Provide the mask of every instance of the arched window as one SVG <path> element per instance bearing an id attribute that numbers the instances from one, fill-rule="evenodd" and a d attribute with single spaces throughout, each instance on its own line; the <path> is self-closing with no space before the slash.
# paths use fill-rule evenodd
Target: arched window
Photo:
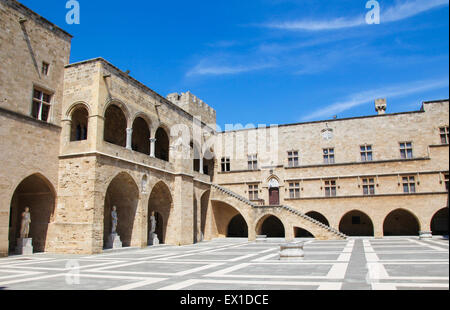
<path id="1" fill-rule="evenodd" d="M 150 155 L 150 132 L 148 123 L 142 118 L 138 117 L 134 120 L 133 126 L 132 141 L 132 150 L 148 155 Z"/>
<path id="2" fill-rule="evenodd" d="M 169 138 L 166 132 L 163 128 L 161 128 L 161 127 L 157 129 L 155 137 L 156 138 L 155 153 L 155 157 L 157 158 L 165 161 L 169 161 Z"/>
<path id="3" fill-rule="evenodd" d="M 89 115 L 88 111 L 85 107 L 81 106 L 77 108 L 76 108 L 72 114 L 72 121 L 71 126 L 70 141 L 80 141 L 87 140 L 88 128 L 88 115 Z"/>
<path id="4" fill-rule="evenodd" d="M 110 105 L 106 111 L 105 115 L 104 134 L 104 141 L 120 146 L 125 147 L 126 145 L 126 137 L 127 121 L 122 109 L 115 105 Z"/>

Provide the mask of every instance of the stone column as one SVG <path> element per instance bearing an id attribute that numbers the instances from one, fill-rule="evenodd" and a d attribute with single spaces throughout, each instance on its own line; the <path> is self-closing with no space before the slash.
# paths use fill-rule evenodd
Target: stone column
<path id="1" fill-rule="evenodd" d="M 132 137 L 133 129 L 131 128 L 127 128 L 126 131 L 127 134 L 126 139 L 126 148 L 130 150 L 132 149 Z"/>
<path id="2" fill-rule="evenodd" d="M 155 148 L 156 140 L 155 138 L 151 138 L 150 141 L 150 157 L 155 158 Z"/>
<path id="3" fill-rule="evenodd" d="M 199 172 L 200 174 L 204 174 L 203 159 L 203 158 L 204 157 L 200 156 L 199 164 L 200 168 L 199 166 Z"/>

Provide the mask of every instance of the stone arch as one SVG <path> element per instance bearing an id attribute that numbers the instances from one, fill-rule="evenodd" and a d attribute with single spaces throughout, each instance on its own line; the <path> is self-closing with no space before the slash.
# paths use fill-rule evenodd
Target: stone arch
<path id="1" fill-rule="evenodd" d="M 148 205 L 148 218 L 150 221 L 150 215 L 154 212 L 160 215 L 156 220 L 156 233 L 161 244 L 167 243 L 168 239 L 168 226 L 170 222 L 172 213 L 173 205 L 173 201 L 170 189 L 163 181 L 158 181 L 153 187 L 149 198 Z M 150 222 L 149 227 L 150 230 Z"/>
<path id="2" fill-rule="evenodd" d="M 90 105 L 83 101 L 77 101 L 70 105 L 65 114 L 66 120 L 72 120 L 72 115 L 75 110 L 80 107 L 84 107 L 88 112 L 89 115 L 91 115 L 91 110 Z"/>
<path id="3" fill-rule="evenodd" d="M 420 223 L 418 219 L 412 212 L 405 209 L 396 209 L 388 214 L 385 219 L 383 224 L 383 228 L 384 236 L 418 236 L 420 229 Z"/>
<path id="4" fill-rule="evenodd" d="M 169 153 L 170 141 L 169 136 L 164 128 L 160 126 L 156 131 L 155 136 L 156 140 L 155 147 L 155 157 L 162 160 L 167 161 L 169 161 Z"/>
<path id="5" fill-rule="evenodd" d="M 54 188 L 50 181 L 43 175 L 39 173 L 35 173 L 23 179 L 16 187 L 12 196 L 10 206 L 9 233 L 9 248 L 12 252 L 16 245 L 17 240 L 20 236 L 21 216 L 26 207 L 30 207 L 31 219 L 29 237 L 33 239 L 33 248 L 34 252 L 42 252 L 46 251 L 48 226 L 54 221 L 55 208 L 56 202 L 56 193 Z"/>
<path id="6" fill-rule="evenodd" d="M 267 237 L 282 238 L 286 237 L 286 225 L 276 216 L 272 214 L 266 214 L 259 219 L 256 223 L 256 235 L 267 235 Z"/>
<path id="7" fill-rule="evenodd" d="M 122 101 L 118 99 L 114 98 L 115 99 L 109 99 L 106 103 L 104 108 L 103 115 L 107 114 L 106 113 L 106 112 L 111 105 L 114 105 L 120 108 L 125 116 L 125 117 L 127 121 L 127 127 L 132 124 L 130 123 L 131 119 L 131 113 L 129 109 L 126 104 Z"/>
<path id="8" fill-rule="evenodd" d="M 141 116 L 137 116 L 133 121 L 132 130 L 133 128 L 132 135 L 132 150 L 143 154 L 150 155 L 150 136 L 151 138 L 150 126 L 147 120 Z"/>
<path id="9" fill-rule="evenodd" d="M 70 116 L 71 121 L 70 140 L 71 142 L 76 141 L 80 141 L 87 140 L 88 132 L 89 111 L 86 105 L 80 103 L 72 108 Z"/>
<path id="10" fill-rule="evenodd" d="M 314 211 L 309 211 L 311 212 L 306 213 L 306 215 L 316 220 L 325 225 L 330 226 L 328 219 L 322 214 L 318 212 Z"/>
<path id="11" fill-rule="evenodd" d="M 132 176 L 125 172 L 121 172 L 115 176 L 109 184 L 105 194 L 104 217 L 104 248 L 107 248 L 108 242 L 111 232 L 111 215 L 112 207 L 116 205 L 118 218 L 117 232 L 120 237 L 124 247 L 128 247 L 136 243 L 135 239 L 139 237 L 136 231 L 137 224 L 136 220 L 139 198 L 139 189 L 135 181 Z"/>
<path id="12" fill-rule="evenodd" d="M 374 236 L 374 228 L 373 223 L 369 216 L 363 212 L 358 210 L 354 210 L 345 214 L 341 219 L 339 226 L 339 230 L 343 233 L 349 236 Z"/>
<path id="13" fill-rule="evenodd" d="M 440 235 L 447 236 L 450 234 L 448 233 L 449 227 L 449 208 L 445 207 L 435 213 L 431 221 L 430 227 L 433 235 Z"/>
<path id="14" fill-rule="evenodd" d="M 236 215 L 230 220 L 230 221 L 227 228 L 227 237 L 244 238 L 248 238 L 248 227 L 247 223 L 242 215 L 240 213 Z"/>
<path id="15" fill-rule="evenodd" d="M 211 220 L 209 220 L 210 217 L 208 216 L 208 224 L 210 223 L 214 226 L 212 227 L 213 235 L 223 238 L 227 237 L 228 234 L 228 230 L 230 222 L 235 216 L 239 214 L 243 216 L 246 223 L 249 221 L 246 218 L 246 214 L 241 213 L 239 209 L 233 205 L 223 201 L 219 200 L 211 200 L 212 209 L 212 213 Z"/>
<path id="16" fill-rule="evenodd" d="M 119 146 L 126 147 L 128 120 L 127 117 L 122 108 L 114 103 L 109 105 L 105 111 L 104 118 L 105 118 L 104 129 L 104 141 L 114 144 Z"/>

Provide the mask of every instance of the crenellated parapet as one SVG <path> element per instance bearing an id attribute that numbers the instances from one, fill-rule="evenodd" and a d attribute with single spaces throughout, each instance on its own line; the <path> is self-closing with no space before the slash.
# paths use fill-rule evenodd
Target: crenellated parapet
<path id="1" fill-rule="evenodd" d="M 199 118 L 200 117 L 203 122 L 207 124 L 216 124 L 216 111 L 202 100 L 195 96 L 195 95 L 188 91 L 189 92 L 179 94 L 177 93 L 172 93 L 167 96 L 168 100 L 177 105 L 195 117 Z"/>

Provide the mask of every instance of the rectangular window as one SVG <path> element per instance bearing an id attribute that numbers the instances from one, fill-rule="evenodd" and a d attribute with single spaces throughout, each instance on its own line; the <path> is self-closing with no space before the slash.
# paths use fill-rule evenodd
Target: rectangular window
<path id="1" fill-rule="evenodd" d="M 299 152 L 297 151 L 292 151 L 288 152 L 288 161 L 289 167 L 298 167 L 299 165 Z"/>
<path id="2" fill-rule="evenodd" d="M 328 149 L 324 149 L 323 151 L 324 163 L 327 164 L 334 164 L 335 162 L 335 155 L 334 148 L 330 148 Z"/>
<path id="3" fill-rule="evenodd" d="M 290 196 L 289 196 L 291 199 L 300 198 L 300 183 L 289 183 L 289 192 Z"/>
<path id="4" fill-rule="evenodd" d="M 412 142 L 403 142 L 405 143 L 400 143 L 400 150 L 401 158 L 404 159 L 412 159 L 413 157 L 413 153 Z"/>
<path id="5" fill-rule="evenodd" d="M 448 192 L 449 190 L 449 174 L 445 174 L 444 177 L 445 183 L 445 187 Z"/>
<path id="6" fill-rule="evenodd" d="M 363 162 L 372 161 L 373 161 L 373 158 L 372 145 L 365 145 L 360 147 L 361 151 L 361 159 Z"/>
<path id="7" fill-rule="evenodd" d="M 440 132 L 441 142 L 443 144 L 449 144 L 449 126 L 440 128 Z"/>
<path id="8" fill-rule="evenodd" d="M 413 176 L 406 176 L 408 177 L 403 177 L 403 192 L 406 193 L 415 193 L 416 191 L 416 186 L 415 177 Z"/>
<path id="9" fill-rule="evenodd" d="M 248 170 L 256 170 L 258 169 L 257 156 L 258 155 L 249 155 L 248 158 Z"/>
<path id="10" fill-rule="evenodd" d="M 35 118 L 42 121 L 47 122 L 48 120 L 51 104 L 51 95 L 42 91 L 35 89 L 34 88 L 33 95 L 32 106 L 32 110 L 31 115 Z"/>
<path id="11" fill-rule="evenodd" d="M 254 201 L 258 200 L 258 185 L 249 185 L 249 199 L 250 201 Z"/>
<path id="12" fill-rule="evenodd" d="M 231 170 L 230 158 L 228 157 L 223 157 L 221 160 L 221 166 L 222 172 L 230 172 Z"/>
<path id="13" fill-rule="evenodd" d="M 336 197 L 337 195 L 337 191 L 336 180 L 329 180 L 325 181 L 325 196 L 328 197 Z"/>
<path id="14" fill-rule="evenodd" d="M 44 62 L 42 63 L 42 67 L 41 71 L 43 75 L 47 76 L 49 71 L 49 67 L 50 65 L 48 63 Z"/>
<path id="15" fill-rule="evenodd" d="M 370 179 L 363 179 L 363 194 L 366 195 L 375 195 L 375 180 L 372 178 L 368 178 Z"/>

